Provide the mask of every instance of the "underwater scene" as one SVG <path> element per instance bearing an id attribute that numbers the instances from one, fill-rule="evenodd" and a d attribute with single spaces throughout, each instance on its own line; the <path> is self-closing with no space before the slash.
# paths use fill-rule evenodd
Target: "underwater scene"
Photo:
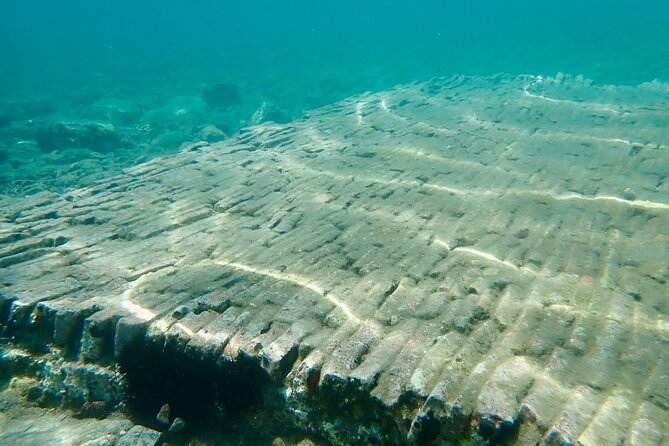
<path id="1" fill-rule="evenodd" d="M 0 446 L 432 445 L 669 446 L 669 3 L 663 0 L 568 0 L 560 2 L 474 0 L 200 1 L 1 0 L 0 11 Z"/>

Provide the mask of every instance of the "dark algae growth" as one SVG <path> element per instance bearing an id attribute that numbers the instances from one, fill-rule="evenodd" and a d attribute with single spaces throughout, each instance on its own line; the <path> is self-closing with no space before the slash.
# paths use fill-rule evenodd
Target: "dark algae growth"
<path id="1" fill-rule="evenodd" d="M 83 1 L 7 0 L 0 3 L 0 321 L 0 446 L 303 446 L 666 445 L 669 440 L 669 44 L 669 6 L 661 0 L 552 2 L 472 0 L 366 1 Z"/>

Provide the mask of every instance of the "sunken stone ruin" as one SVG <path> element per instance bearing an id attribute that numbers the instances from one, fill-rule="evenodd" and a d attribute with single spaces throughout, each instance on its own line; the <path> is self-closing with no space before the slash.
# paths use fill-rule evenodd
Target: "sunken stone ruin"
<path id="1" fill-rule="evenodd" d="M 584 78 L 556 77 L 459 77 L 401 86 L 375 94 L 365 94 L 310 112 L 299 122 L 259 124 L 222 143 L 198 143 L 179 153 L 128 169 L 124 174 L 64 195 L 43 194 L 0 204 L 0 312 L 2 331 L 0 374 L 5 395 L 23 388 L 15 401 L 36 401 L 38 406 L 0 406 L 0 444 L 33 444 L 50 437 L 52 444 L 182 444 L 216 426 L 234 430 L 254 418 L 274 444 L 370 444 L 669 445 L 669 87 L 656 82 L 633 87 L 594 86 Z M 52 424 L 27 428 L 21 410 L 33 417 L 39 406 L 57 408 L 40 419 Z M 160 409 L 165 420 L 181 419 L 172 432 L 154 418 Z M 66 419 L 57 412 L 81 414 Z"/>

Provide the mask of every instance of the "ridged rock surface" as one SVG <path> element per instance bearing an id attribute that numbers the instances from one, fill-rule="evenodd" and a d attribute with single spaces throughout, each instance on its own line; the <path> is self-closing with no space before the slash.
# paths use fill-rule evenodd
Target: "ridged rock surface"
<path id="1" fill-rule="evenodd" d="M 506 429 L 514 430 L 518 444 L 669 445 L 669 86 L 654 82 L 634 87 L 594 86 L 581 78 L 461 77 L 402 86 L 376 94 L 364 94 L 309 113 L 303 120 L 283 125 L 267 124 L 245 130 L 237 138 L 212 145 L 198 144 L 180 153 L 129 169 L 125 174 L 64 196 L 44 195 L 3 203 L 0 209 L 0 287 L 9 331 L 16 340 L 37 335 L 92 363 L 120 353 L 139 337 L 170 344 L 186 352 L 235 359 L 241 354 L 255 358 L 294 398 L 318 385 L 353 385 L 398 419 L 408 441 L 421 441 L 422 420 L 438 420 L 441 426 L 459 418 L 488 437 Z"/>

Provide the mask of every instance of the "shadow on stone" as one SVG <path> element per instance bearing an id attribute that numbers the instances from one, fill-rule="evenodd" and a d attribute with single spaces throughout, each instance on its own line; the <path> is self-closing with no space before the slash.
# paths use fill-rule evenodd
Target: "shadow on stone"
<path id="1" fill-rule="evenodd" d="M 185 420 L 185 430 L 179 435 L 184 438 L 226 438 L 233 437 L 254 438 L 259 441 L 269 439 L 284 427 L 275 422 L 275 415 L 283 410 L 283 399 L 269 377 L 256 360 L 241 356 L 235 362 L 190 357 L 169 347 L 165 349 L 160 346 L 147 346 L 139 341 L 125 348 L 119 363 L 125 378 L 125 402 L 128 416 L 135 422 L 159 430 L 166 431 L 168 426 L 178 417 Z M 156 416 L 165 404 L 170 405 L 168 424 L 157 421 Z"/>

